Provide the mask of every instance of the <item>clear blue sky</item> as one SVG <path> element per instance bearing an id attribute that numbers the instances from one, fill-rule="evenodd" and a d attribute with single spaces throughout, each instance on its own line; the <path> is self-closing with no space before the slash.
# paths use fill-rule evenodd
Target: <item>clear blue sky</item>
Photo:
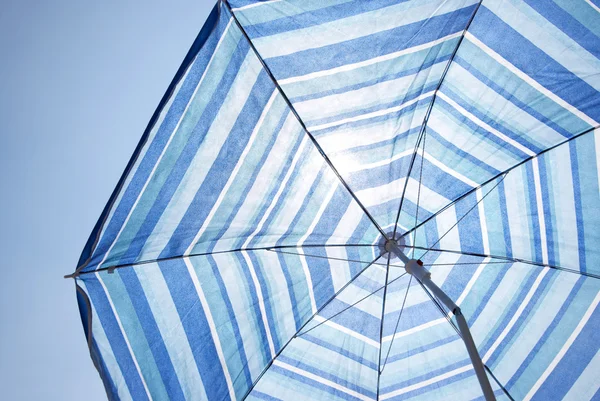
<path id="1" fill-rule="evenodd" d="M 90 360 L 76 304 L 74 283 L 61 277 L 73 271 L 82 248 L 154 110 L 212 7 L 215 1 L 197 0 L 158 1 L 110 0 L 100 2 L 65 0 L 47 1 L 3 0 L 0 12 L 0 253 L 0 382 L 3 400 L 79 400 L 93 401 L 106 399 L 100 379 Z"/>

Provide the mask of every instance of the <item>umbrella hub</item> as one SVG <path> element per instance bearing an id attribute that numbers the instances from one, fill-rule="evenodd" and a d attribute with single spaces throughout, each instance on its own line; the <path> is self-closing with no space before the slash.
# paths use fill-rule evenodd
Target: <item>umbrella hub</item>
<path id="1" fill-rule="evenodd" d="M 406 243 L 404 237 L 397 239 L 388 239 L 382 237 L 379 242 L 379 246 L 382 252 L 387 252 L 391 255 L 390 262 L 393 264 L 398 264 L 400 261 L 399 257 L 392 251 L 392 247 L 396 248 L 402 252 L 404 252 Z M 391 231 L 387 236 L 388 238 L 392 238 L 393 233 Z"/>
<path id="2" fill-rule="evenodd" d="M 384 246 L 386 251 L 388 252 L 392 252 L 393 248 L 398 246 L 397 240 L 389 239 L 385 241 L 385 245 Z"/>

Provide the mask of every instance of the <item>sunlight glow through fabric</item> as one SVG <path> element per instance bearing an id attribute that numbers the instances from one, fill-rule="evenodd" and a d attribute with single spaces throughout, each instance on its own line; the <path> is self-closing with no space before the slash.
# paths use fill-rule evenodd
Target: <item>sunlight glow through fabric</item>
<path id="1" fill-rule="evenodd" d="M 267 0 L 230 0 L 217 3 L 167 91 L 91 235 L 73 275 L 91 356 L 111 400 L 382 400 L 484 400 L 482 380 L 491 386 L 487 400 L 600 400 L 600 0 Z M 466 347 L 465 326 L 474 347 Z"/>

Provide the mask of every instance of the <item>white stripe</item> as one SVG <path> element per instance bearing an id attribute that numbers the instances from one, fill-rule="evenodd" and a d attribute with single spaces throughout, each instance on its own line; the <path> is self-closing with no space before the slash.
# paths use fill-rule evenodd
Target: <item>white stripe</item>
<path id="1" fill-rule="evenodd" d="M 352 275 L 350 269 L 351 265 L 347 262 L 337 261 L 332 258 L 345 259 L 349 259 L 349 256 L 345 247 L 326 247 L 325 250 L 327 257 L 333 259 L 328 263 L 335 263 L 336 267 L 330 271 L 333 273 L 331 275 L 334 292 L 336 293 L 345 285 L 352 280 Z M 347 235 L 347 231 L 343 234 Z"/>
<path id="2" fill-rule="evenodd" d="M 144 377 L 131 346 L 126 333 L 124 329 L 111 297 L 100 275 L 96 272 L 95 274 L 102 287 L 109 302 L 111 309 L 116 320 L 118 324 L 120 330 L 126 343 L 128 349 L 137 371 L 141 380 L 146 393 L 149 400 L 152 400 L 152 397 L 150 393 Z"/>
<path id="3" fill-rule="evenodd" d="M 404 157 L 412 155 L 415 151 L 412 149 L 408 149 L 399 153 L 388 159 L 385 159 L 371 163 L 360 165 L 358 160 L 351 160 L 344 164 L 348 166 L 347 168 L 343 169 L 344 172 L 349 173 L 371 169 L 383 166 L 390 164 L 395 161 Z"/>
<path id="4" fill-rule="evenodd" d="M 320 137 L 319 141 L 326 153 L 329 151 L 336 156 L 336 166 L 340 159 L 349 158 L 345 165 L 355 163 L 350 154 L 361 150 L 355 148 L 376 144 L 380 142 L 392 139 L 397 136 L 409 135 L 408 131 L 421 127 L 423 118 L 426 112 L 425 107 L 419 107 L 412 113 L 400 113 L 399 119 L 382 121 L 353 127 L 341 127 Z M 341 151 L 346 151 L 343 155 Z"/>
<path id="5" fill-rule="evenodd" d="M 320 201 L 321 205 L 311 224 L 311 226 L 307 229 L 305 234 L 299 239 L 298 243 L 302 246 L 310 234 L 311 234 L 318 223 L 338 187 L 336 179 L 325 198 Z"/>
<path id="6" fill-rule="evenodd" d="M 182 257 L 185 263 L 193 283 L 202 305 L 203 310 L 210 328 L 212 339 L 215 346 L 220 363 L 222 367 L 228 388 L 230 398 L 235 401 L 236 397 L 232 382 L 231 376 L 228 369 L 221 344 L 213 317 L 207 300 L 202 289 L 195 271 L 188 257 Z"/>
<path id="7" fill-rule="evenodd" d="M 470 291 L 488 263 L 491 259 L 486 257 L 479 266 L 469 281 L 467 285 L 455 303 L 460 307 L 460 305 L 464 300 Z M 453 314 L 449 311 L 448 316 L 450 316 Z"/>
<path id="8" fill-rule="evenodd" d="M 600 12 L 600 8 L 596 5 L 590 0 L 585 0 L 588 4 L 598 12 Z"/>
<path id="9" fill-rule="evenodd" d="M 232 11 L 239 11 L 248 9 L 267 4 L 279 2 L 282 0 L 270 0 L 268 1 L 258 1 L 254 3 L 246 5 L 246 6 L 236 8 L 232 8 Z"/>
<path id="10" fill-rule="evenodd" d="M 303 245 L 305 241 L 315 228 L 334 194 L 338 186 L 334 184 L 325 197 L 326 198 L 322 200 L 320 208 L 312 222 L 310 227 L 307 229 L 305 234 L 299 239 L 298 244 Z M 312 280 L 305 256 L 299 258 L 300 259 L 307 282 L 312 311 L 313 314 L 317 312 L 317 308 L 314 293 Z"/>
<path id="11" fill-rule="evenodd" d="M 425 93 L 416 98 L 401 105 L 386 109 L 340 120 L 328 123 L 315 126 L 308 127 L 308 130 L 312 132 L 344 124 L 351 122 L 354 122 L 372 118 L 381 116 L 399 111 L 433 95 L 434 91 L 429 92 Z"/>
<path id="12" fill-rule="evenodd" d="M 490 248 L 488 232 L 487 227 L 487 223 L 484 206 L 482 189 L 480 188 L 475 191 L 476 195 L 478 210 L 480 221 L 482 240 L 484 250 L 484 254 L 490 254 Z"/>
<path id="13" fill-rule="evenodd" d="M 468 185 L 473 188 L 478 186 L 479 184 L 475 182 L 456 171 L 452 169 L 436 159 L 436 158 L 425 152 L 425 159 L 427 160 L 440 169 L 445 172 L 449 174 Z"/>
<path id="14" fill-rule="evenodd" d="M 364 213 L 360 208 L 356 202 L 351 202 L 342 217 L 338 222 L 334 232 L 327 241 L 326 245 L 339 244 L 340 239 L 348 239 L 359 225 L 361 223 Z M 347 254 L 345 258 L 347 259 Z"/>
<path id="15" fill-rule="evenodd" d="M 397 154 L 390 158 L 367 164 L 361 165 L 354 162 L 343 163 L 349 167 L 343 169 L 344 172 L 349 173 L 380 167 L 390 164 L 395 161 L 413 154 L 414 150 L 411 148 Z M 443 171 L 463 182 L 473 188 L 479 185 L 479 184 L 475 182 L 449 167 L 438 160 L 429 153 L 425 152 L 425 159 Z"/>
<path id="16" fill-rule="evenodd" d="M 578 377 L 573 385 L 565 395 L 563 399 L 566 400 L 592 400 L 593 397 L 600 388 L 600 382 L 598 379 L 598 371 L 600 371 L 600 351 L 598 351 L 588 364 L 583 372 Z"/>
<path id="17" fill-rule="evenodd" d="M 524 398 L 524 401 L 530 400 L 552 372 L 567 352 L 588 321 L 598 305 L 600 301 L 600 293 L 598 293 L 577 326 L 554 359 Z"/>
<path id="18" fill-rule="evenodd" d="M 437 95 L 460 113 L 471 120 L 473 122 L 499 138 L 505 142 L 509 144 L 530 156 L 534 156 L 535 152 L 531 151 L 531 150 L 492 127 L 465 109 L 457 103 L 442 92 L 440 91 Z"/>
<path id="19" fill-rule="evenodd" d="M 540 284 L 542 280 L 548 272 L 549 268 L 545 267 L 537 278 L 533 284 L 524 300 L 521 303 L 519 307 L 503 331 L 482 359 L 486 363 L 493 353 L 498 347 L 502 342 L 519 318 L 522 313 L 528 305 L 530 301 Z"/>
<path id="20" fill-rule="evenodd" d="M 268 113 L 274 101 L 278 94 L 275 90 L 265 107 L 256 125 L 246 146 L 228 180 L 226 184 L 221 191 L 219 197 L 212 208 L 209 214 L 204 221 L 194 239 L 190 244 L 184 255 L 189 255 L 200 238 L 205 231 L 225 197 L 230 187 L 234 181 L 246 158 Z"/>
<path id="21" fill-rule="evenodd" d="M 261 286 L 259 281 L 253 264 L 246 250 L 241 252 L 249 268 L 250 273 L 256 290 L 256 294 L 258 299 L 259 307 L 262 316 L 263 324 L 265 329 L 269 347 L 271 354 L 271 358 L 276 354 L 275 351 L 270 328 L 267 316 L 264 299 Z"/>
<path id="22" fill-rule="evenodd" d="M 321 48 L 325 46 L 336 45 L 355 39 L 372 35 L 421 21 L 425 21 L 433 17 L 451 13 L 456 10 L 464 9 L 477 1 L 471 0 L 447 0 L 443 2 L 419 1 L 403 2 L 385 7 L 318 24 L 260 37 L 253 40 L 255 46 L 261 50 L 261 55 L 266 59 L 294 54 L 305 50 Z"/>
<path id="23" fill-rule="evenodd" d="M 380 348 L 380 343 L 369 338 L 346 327 L 336 323 L 330 320 L 328 320 L 319 315 L 317 315 L 312 319 L 319 323 L 323 323 L 323 324 L 332 328 L 348 335 L 357 339 L 378 349 Z"/>
<path id="24" fill-rule="evenodd" d="M 313 285 L 312 280 L 305 256 L 301 256 L 299 257 L 302 267 L 303 271 L 305 275 L 307 284 L 307 288 L 311 305 L 312 314 L 315 314 L 317 311 L 316 303 L 314 295 Z"/>
<path id="25" fill-rule="evenodd" d="M 404 187 L 405 177 L 376 187 L 356 191 L 357 198 L 361 200 L 364 206 L 369 207 L 379 205 L 400 198 L 402 188 Z M 450 200 L 424 185 L 421 185 L 420 207 L 425 209 L 432 213 L 437 211 L 451 202 Z M 406 199 L 410 200 L 411 202 L 416 203 L 417 194 L 416 191 L 409 191 L 407 190 L 405 194 Z M 419 183 L 416 179 L 410 178 L 407 188 L 417 188 Z"/>
<path id="26" fill-rule="evenodd" d="M 383 342 L 388 342 L 392 340 L 392 337 L 396 339 L 411 335 L 418 332 L 437 325 L 446 322 L 446 318 L 440 318 L 435 320 L 434 320 L 401 332 L 387 336 L 382 339 Z"/>
<path id="27" fill-rule="evenodd" d="M 543 205 L 543 199 L 541 189 L 541 182 L 539 169 L 538 158 L 537 157 L 532 159 L 533 170 L 535 190 L 536 194 L 536 200 L 538 212 L 539 228 L 541 246 L 542 254 L 542 260 L 544 264 L 548 264 L 548 255 L 546 233 L 545 219 Z"/>
<path id="28" fill-rule="evenodd" d="M 555 94 L 544 87 L 532 78 L 520 70 L 474 36 L 470 32 L 466 32 L 465 37 L 471 42 L 486 53 L 496 61 L 504 66 L 517 76 L 526 82 L 538 91 L 564 108 L 580 118 L 591 126 L 595 126 L 599 124 L 590 117 Z"/>
<path id="29" fill-rule="evenodd" d="M 379 398 L 382 400 L 388 399 L 408 392 L 422 388 L 431 384 L 433 384 L 473 369 L 472 365 L 469 364 L 446 373 L 432 378 L 412 385 L 383 395 Z"/>
<path id="30" fill-rule="evenodd" d="M 171 142 L 179 128 L 190 106 L 193 102 L 200 87 L 201 87 L 206 75 L 209 70 L 215 56 L 218 52 L 220 46 L 226 36 L 233 19 L 230 19 L 221 37 L 218 42 L 212 55 L 195 89 L 170 136 L 148 177 L 144 185 L 140 191 L 126 218 L 121 227 L 113 242 L 97 267 L 101 267 L 118 241 L 119 238 L 129 221 L 140 200 L 156 171 Z"/>
<path id="31" fill-rule="evenodd" d="M 272 200 L 267 210 L 264 214 L 261 220 L 254 231 L 246 240 L 242 246 L 243 249 L 248 245 L 255 235 L 260 231 L 276 205 L 284 190 L 303 152 L 306 145 L 308 136 L 304 135 L 301 143 L 296 153 L 280 186 L 279 187 L 278 191 Z"/>
<path id="32" fill-rule="evenodd" d="M 438 242 L 440 249 L 461 249 L 461 240 L 458 229 L 458 224 L 459 219 L 457 213 L 456 204 L 452 204 L 442 213 L 440 213 L 436 219 Z"/>
<path id="33" fill-rule="evenodd" d="M 187 378 L 180 383 L 186 399 L 192 399 L 196 397 L 203 399 L 207 398 L 204 385 L 202 381 L 198 366 L 190 361 L 195 361 L 193 352 L 181 321 L 181 316 L 178 312 L 171 293 L 157 263 L 136 270 L 136 274 L 141 285 L 161 335 L 177 376 Z M 175 338 L 179 341 L 167 341 Z"/>
<path id="34" fill-rule="evenodd" d="M 420 51 L 429 48 L 446 41 L 461 36 L 462 32 L 458 32 L 453 34 L 443 37 L 431 42 L 385 55 L 377 57 L 360 62 L 345 65 L 327 70 L 323 70 L 300 76 L 293 77 L 285 79 L 279 81 L 280 85 L 284 85 L 309 80 L 316 78 L 354 70 L 363 67 L 389 60 Z"/>
<path id="35" fill-rule="evenodd" d="M 284 369 L 292 372 L 320 383 L 332 388 L 350 395 L 361 400 L 370 401 L 374 399 L 350 389 L 332 381 L 323 378 L 314 374 L 285 363 L 278 360 L 274 360 L 273 364 Z"/>

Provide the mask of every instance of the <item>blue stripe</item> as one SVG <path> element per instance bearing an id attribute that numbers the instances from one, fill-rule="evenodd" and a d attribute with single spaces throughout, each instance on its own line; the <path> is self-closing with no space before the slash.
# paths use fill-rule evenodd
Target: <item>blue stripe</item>
<path id="1" fill-rule="evenodd" d="M 442 368 L 433 370 L 423 375 L 413 378 L 409 380 L 399 381 L 395 384 L 381 389 L 380 393 L 384 394 L 413 385 L 432 378 L 452 371 L 453 370 L 472 364 L 468 358 L 467 359 L 446 365 Z M 470 370 L 461 374 L 453 376 L 444 380 L 444 383 L 450 383 L 475 374 L 472 370 Z M 403 394 L 402 397 L 411 398 L 405 394 L 410 394 L 413 396 L 417 394 L 422 394 L 432 389 L 431 385 Z M 433 382 L 433 388 L 437 388 L 439 384 Z M 397 399 L 396 397 L 391 399 Z"/>
<path id="2" fill-rule="evenodd" d="M 470 28 L 470 32 L 480 40 L 493 49 L 504 58 L 552 92 L 597 121 L 600 121 L 600 97 L 597 91 L 535 46 L 485 7 L 485 4 L 478 12 L 474 22 Z M 557 80 L 558 75 L 561 79 Z"/>
<path id="3" fill-rule="evenodd" d="M 477 205 L 478 203 L 475 194 L 472 196 L 468 196 L 461 201 L 455 204 L 456 216 L 460 221 L 457 226 L 459 234 L 461 247 L 475 253 L 484 254 L 483 239 L 480 227 L 480 217 Z"/>
<path id="4" fill-rule="evenodd" d="M 269 359 L 265 353 L 269 352 L 267 347 L 268 339 L 264 323 L 263 315 L 261 311 L 260 304 L 258 297 L 258 293 L 248 265 L 244 257 L 240 253 L 236 253 L 236 257 L 241 267 L 241 270 L 244 274 L 248 289 L 248 295 L 251 300 L 248 310 L 248 318 L 253 321 L 255 327 L 258 331 L 258 336 L 265 348 L 260 356 L 263 359 Z"/>
<path id="5" fill-rule="evenodd" d="M 529 212 L 528 218 L 530 227 L 536 228 L 540 227 L 539 214 L 536 193 L 535 184 L 526 186 L 527 205 Z M 541 235 L 539 229 L 533 229 L 531 233 L 532 239 L 533 252 L 534 260 L 538 261 L 542 261 L 543 259 L 541 243 Z M 527 178 L 526 182 L 531 183 L 535 182 L 534 175 L 533 166 L 531 163 L 527 163 L 523 166 Z"/>
<path id="6" fill-rule="evenodd" d="M 230 400 L 229 392 L 224 373 L 219 360 L 214 342 L 211 339 L 211 331 L 205 314 L 195 288 L 184 261 L 180 259 L 163 261 L 159 263 L 160 268 L 170 292 L 195 359 L 196 364 L 209 399 Z"/>
<path id="7" fill-rule="evenodd" d="M 464 116 L 442 99 L 436 98 L 436 106 L 440 107 L 448 114 L 454 117 L 460 124 L 462 129 L 469 129 L 474 141 L 479 137 L 483 137 L 487 142 L 495 144 L 496 147 L 505 151 L 509 151 L 517 158 L 524 159 L 530 156 L 515 146 L 491 133 Z M 443 92 L 470 113 L 516 142 L 532 150 L 533 152 L 538 153 L 544 150 L 527 140 L 527 136 L 523 135 L 516 135 L 505 127 L 485 114 L 488 110 L 481 111 L 477 106 L 471 105 L 464 100 L 449 88 L 444 87 Z M 513 101 L 517 102 L 512 95 L 506 94 Z M 492 88 L 491 84 L 485 83 L 488 87 Z"/>
<path id="8" fill-rule="evenodd" d="M 285 187 L 281 193 L 276 203 L 273 207 L 268 217 L 259 231 L 255 235 L 247 246 L 252 247 L 260 244 L 260 239 L 268 233 L 269 228 L 273 222 L 281 212 L 288 195 L 294 192 L 292 188 L 297 177 L 301 174 L 300 172 L 305 161 L 310 158 L 312 149 L 310 146 L 306 146 L 299 157 L 297 163 L 289 177 Z M 254 231 L 259 222 L 263 217 L 271 205 L 266 201 L 257 214 L 256 223 L 243 234 L 237 244 L 239 248 Z M 286 169 L 282 169 L 281 173 L 277 178 L 279 183 L 283 184 L 284 177 L 289 173 L 291 166 Z M 303 137 L 299 135 L 297 141 L 294 145 L 292 154 L 296 154 L 302 142 Z M 275 186 L 267 198 L 272 202 L 273 199 L 280 188 Z M 285 236 L 281 236 L 281 241 L 285 240 Z"/>
<path id="9" fill-rule="evenodd" d="M 481 168 L 483 171 L 488 172 L 489 176 L 483 177 L 481 179 L 482 182 L 486 180 L 483 178 L 489 178 L 493 176 L 498 175 L 500 171 L 459 148 L 455 145 L 448 141 L 441 135 L 435 130 L 430 127 L 427 127 L 427 135 L 432 137 L 436 140 L 445 148 L 449 154 L 451 152 L 456 155 L 461 159 L 461 163 L 465 163 L 465 161 L 469 161 L 476 166 Z"/>
<path id="10" fill-rule="evenodd" d="M 165 385 L 170 398 L 174 400 L 185 400 L 184 394 L 161 334 L 140 282 L 134 269 L 119 269 L 118 273 L 126 289 L 146 338 L 148 343 L 157 366 L 162 380 Z"/>
<path id="11" fill-rule="evenodd" d="M 311 133 L 318 139 L 320 137 L 328 133 L 342 129 L 353 127 L 361 127 L 367 125 L 373 125 L 377 123 L 386 122 L 389 120 L 397 121 L 401 116 L 408 115 L 419 107 L 430 104 L 432 95 L 419 100 L 414 104 L 412 104 L 401 110 L 374 117 L 348 122 L 330 127 L 318 129 Z M 416 94 L 415 98 L 419 96 Z"/>
<path id="12" fill-rule="evenodd" d="M 512 243 L 509 224 L 506 197 L 506 190 L 503 179 L 495 189 L 490 189 L 490 191 L 498 191 L 501 206 L 502 226 L 504 237 L 504 241 L 506 249 L 505 255 L 509 258 L 513 258 L 512 249 Z"/>
<path id="13" fill-rule="evenodd" d="M 269 327 L 269 333 L 276 333 L 275 327 L 277 324 L 273 310 L 272 302 L 273 303 L 278 301 L 278 293 L 276 292 L 272 294 L 270 291 L 269 284 L 265 278 L 263 272 L 263 266 L 258 259 L 255 252 L 248 252 L 248 255 L 254 267 L 254 270 L 256 274 L 263 297 L 265 311 L 267 324 Z M 277 335 L 271 335 L 273 341 L 275 352 L 279 351 L 283 345 Z M 267 270 L 269 266 L 264 266 Z"/>
<path id="14" fill-rule="evenodd" d="M 317 337 L 308 333 L 302 335 L 302 338 L 314 344 L 330 350 L 335 352 L 341 355 L 357 362 L 366 367 L 375 370 L 378 368 L 378 364 L 365 358 L 363 356 L 350 351 L 342 347 L 334 345 L 326 341 L 322 340 Z"/>
<path id="15" fill-rule="evenodd" d="M 570 137 L 584 129 L 588 128 L 587 124 L 577 119 L 571 119 L 566 122 L 559 120 L 562 126 L 553 120 L 559 116 L 548 117 L 549 108 L 548 101 L 540 100 L 538 91 L 532 90 L 528 93 L 524 87 L 519 87 L 524 84 L 515 78 L 514 74 L 502 67 L 506 76 L 499 80 L 497 68 L 490 71 L 489 63 L 484 63 L 484 59 L 491 59 L 484 51 L 478 51 L 476 55 L 462 57 L 460 50 L 453 61 L 464 68 L 487 87 L 517 108 L 526 112 L 540 122 L 566 138 Z M 528 136 L 529 132 L 514 132 L 504 125 L 502 121 L 495 116 L 487 114 L 488 110 L 483 110 L 476 104 L 472 105 L 447 87 L 450 85 L 444 85 L 442 91 L 448 94 L 452 94 L 451 98 L 481 120 L 513 140 L 536 153 L 539 153 L 544 150 L 533 138 Z M 510 148 L 513 152 L 522 153 L 511 145 Z M 491 78 L 486 75 L 486 71 L 480 71 L 480 69 L 486 69 Z M 531 100 L 530 104 L 524 100 Z M 505 143 L 504 146 L 510 145 Z M 528 155 L 524 154 L 523 158 Z"/>
<path id="16" fill-rule="evenodd" d="M 311 279 L 317 308 L 319 308 L 323 306 L 335 292 L 332 277 L 332 268 L 329 261 L 321 258 L 307 258 L 307 264 Z M 311 249 L 310 253 L 321 256 L 326 256 L 326 251 L 323 247 L 319 249 Z"/>
<path id="17" fill-rule="evenodd" d="M 219 267 L 212 256 L 207 256 L 206 258 L 211 267 L 212 273 L 217 283 L 221 296 L 222 301 L 224 302 L 229 319 L 228 320 L 231 325 L 233 334 L 235 338 L 237 346 L 237 353 L 243 368 L 241 373 L 240 371 L 238 378 L 243 374 L 246 382 L 246 386 L 250 386 L 252 383 L 252 379 L 248 364 L 248 360 L 242 339 L 240 334 L 240 330 L 235 313 L 221 274 Z"/>
<path id="18" fill-rule="evenodd" d="M 493 344 L 496 338 L 498 338 L 513 317 L 516 311 L 521 305 L 533 284 L 537 278 L 537 274 L 533 273 L 528 275 L 524 282 L 520 284 L 519 289 L 510 301 L 510 306 L 506 308 L 501 319 L 499 319 L 495 329 L 492 333 L 488 341 L 483 344 L 479 351 L 482 355 L 486 354 Z M 502 350 L 502 348 L 497 348 L 488 361 L 490 368 L 494 367 L 494 363 L 497 359 L 499 354 Z M 517 324 L 510 331 L 514 333 L 514 329 L 519 329 Z"/>
<path id="19" fill-rule="evenodd" d="M 539 389 L 535 394 L 532 400 L 562 399 L 598 351 L 600 348 L 600 308 L 596 308 L 586 325 L 558 364 Z"/>
<path id="20" fill-rule="evenodd" d="M 338 114 L 324 118 L 312 120 L 308 122 L 311 126 L 315 126 L 339 121 L 344 119 L 362 116 L 371 113 L 383 111 L 396 107 L 398 107 L 417 98 L 423 94 L 434 90 L 437 86 L 437 82 L 433 82 L 426 86 L 416 88 L 405 93 L 403 97 L 394 99 L 392 102 L 384 103 L 379 103 L 373 106 L 351 111 Z M 413 110 L 417 107 L 418 103 L 408 106 L 404 109 L 388 114 L 388 116 L 392 116 L 395 118 L 408 112 Z M 347 123 L 341 126 L 351 126 L 356 123 Z"/>
<path id="21" fill-rule="evenodd" d="M 450 53 L 446 52 L 441 55 L 437 53 L 442 51 L 442 47 L 446 47 L 451 51 L 449 44 L 456 44 L 457 39 L 453 39 L 437 45 L 427 50 L 426 57 L 417 67 L 407 69 L 403 69 L 399 72 L 392 74 L 385 74 L 372 79 L 361 80 L 361 82 L 337 88 L 314 92 L 304 95 L 291 97 L 290 101 L 295 104 L 304 101 L 318 99 L 328 96 L 340 94 L 372 86 L 376 84 L 414 75 L 416 80 L 420 73 L 425 74 L 426 70 L 437 64 L 444 64 L 450 59 Z M 417 97 L 422 93 L 435 89 L 437 87 L 437 83 L 430 85 L 425 89 L 416 87 L 412 92 L 410 91 L 405 95 L 401 102 L 395 104 L 402 104 L 406 102 L 408 93 L 419 93 L 410 97 L 411 98 Z M 327 122 L 326 118 L 323 122 Z"/>
<path id="22" fill-rule="evenodd" d="M 286 281 L 286 287 L 292 290 L 288 291 L 292 308 L 292 312 L 294 317 L 295 327 L 295 332 L 297 332 L 304 323 L 303 317 L 301 316 L 297 307 L 298 303 L 296 296 L 295 291 L 293 291 L 294 282 L 287 263 L 286 261 L 285 254 L 281 253 L 277 253 L 278 260 L 282 270 L 284 276 Z"/>
<path id="23" fill-rule="evenodd" d="M 93 361 L 95 366 L 99 373 L 102 379 L 105 390 L 110 401 L 119 400 L 119 395 L 118 390 L 111 375 L 110 374 L 105 362 L 101 355 L 96 341 L 92 338 L 92 347 L 90 350 L 91 357 Z"/>
<path id="24" fill-rule="evenodd" d="M 254 39 L 265 36 L 269 36 L 281 33 L 323 24 L 345 18 L 395 5 L 407 0 L 371 0 L 367 2 L 360 0 L 354 1 L 317 9 L 302 13 L 295 14 L 289 17 L 284 17 L 263 23 L 245 26 L 248 30 L 250 38 Z M 285 5 L 291 9 L 293 5 Z"/>
<path id="25" fill-rule="evenodd" d="M 434 304 L 428 300 L 425 302 L 409 307 L 405 307 L 401 318 L 399 322 L 397 332 L 402 332 L 432 321 L 440 317 L 440 312 Z M 386 313 L 386 319 L 390 319 L 394 322 L 398 321 L 399 310 L 397 311 Z M 394 334 L 393 327 L 389 326 L 384 329 L 384 336 L 388 336 Z"/>
<path id="26" fill-rule="evenodd" d="M 456 334 L 454 334 L 443 338 L 432 343 L 427 344 L 422 346 L 413 347 L 412 346 L 410 350 L 396 354 L 391 352 L 386 364 L 389 364 L 409 358 L 412 356 L 416 355 L 441 347 L 446 346 L 451 343 L 457 341 L 457 340 L 462 341 L 462 339 Z M 394 345 L 396 342 L 394 340 Z"/>
<path id="27" fill-rule="evenodd" d="M 504 268 L 505 265 L 498 265 L 503 267 L 499 269 L 484 269 L 482 273 L 483 276 L 487 276 L 490 275 L 493 279 L 478 305 L 477 304 L 474 311 L 468 316 L 466 316 L 467 322 L 470 327 L 475 323 L 487 305 L 492 296 L 508 272 L 508 271 L 513 265 L 508 266 Z M 478 349 L 483 356 L 483 348 Z"/>
<path id="28" fill-rule="evenodd" d="M 361 399 L 355 397 L 331 387 L 325 385 L 317 381 L 296 374 L 280 367 L 274 364 L 270 369 L 272 372 L 293 380 L 298 381 L 308 386 L 313 387 L 320 390 L 332 395 L 332 397 L 338 397 L 344 400 L 352 401 L 353 400 L 357 401 L 361 401 Z"/>
<path id="29" fill-rule="evenodd" d="M 538 287 L 530 300 L 513 326 L 509 331 L 503 341 L 504 344 L 511 344 L 515 338 L 517 338 L 521 331 L 523 325 L 528 320 L 529 316 L 538 306 L 538 302 L 543 299 L 544 293 L 555 275 L 559 273 L 555 270 L 548 272 L 546 275 L 541 281 Z M 487 362 L 490 366 L 496 366 L 496 363 L 500 356 L 505 350 L 506 346 L 504 347 L 498 347 L 490 357 Z M 512 311 L 506 317 L 505 324 L 514 316 Z M 525 289 L 529 290 L 530 285 L 527 285 Z M 523 300 L 519 300 L 519 304 L 521 304 Z"/>
<path id="30" fill-rule="evenodd" d="M 534 361 L 553 333 L 558 326 L 564 316 L 567 312 L 573 301 L 578 294 L 585 281 L 585 278 L 580 277 L 559 310 L 549 326 L 544 332 L 539 340 L 528 355 L 524 361 L 511 378 L 506 383 L 505 388 L 510 391 L 516 384 L 529 367 Z"/>
<path id="31" fill-rule="evenodd" d="M 102 286 L 98 280 L 86 280 L 86 288 L 98 316 L 98 319 L 107 337 L 116 360 L 130 393 L 135 400 L 148 400 L 148 398 L 141 378 L 138 372 L 133 359 L 111 307 L 110 303 Z"/>
<path id="32" fill-rule="evenodd" d="M 428 43 L 463 30 L 475 9 L 475 5 L 392 29 L 339 43 L 297 52 L 291 55 L 274 57 L 266 60 L 270 68 L 279 80 L 334 68 L 344 65 L 363 61 Z M 312 60 L 308 64 L 306 60 Z"/>
<path id="33" fill-rule="evenodd" d="M 283 354 L 278 357 L 279 361 L 290 365 L 324 379 L 335 383 L 361 394 L 371 397 L 375 397 L 375 393 L 352 382 L 346 380 L 342 377 L 331 374 L 323 370 L 297 360 L 286 357 L 287 356 Z"/>
<path id="34" fill-rule="evenodd" d="M 599 37 L 597 36 L 555 3 L 542 0 L 525 0 L 525 2 L 546 19 L 571 38 L 595 57 L 600 59 L 600 48 L 598 44 Z"/>

